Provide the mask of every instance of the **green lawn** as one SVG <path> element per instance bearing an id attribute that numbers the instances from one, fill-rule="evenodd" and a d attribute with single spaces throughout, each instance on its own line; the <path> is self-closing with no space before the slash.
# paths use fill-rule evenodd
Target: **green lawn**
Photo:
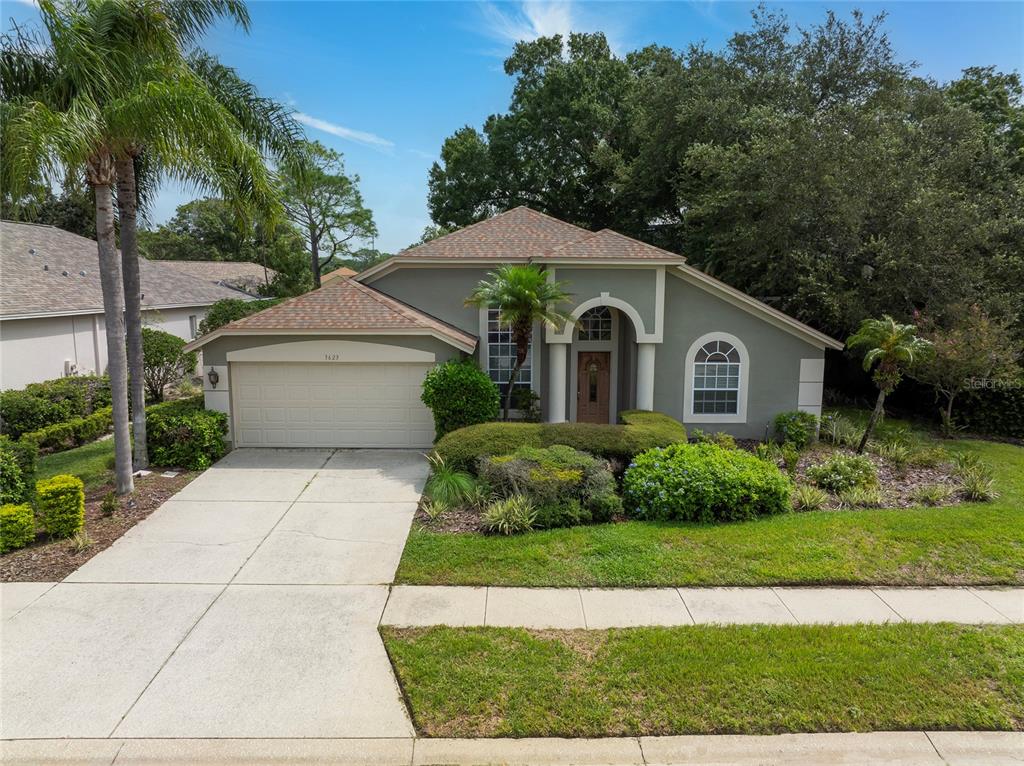
<path id="1" fill-rule="evenodd" d="M 381 629 L 419 732 L 438 737 L 619 736 L 713 733 L 757 734 L 787 732 L 899 730 L 1019 730 L 1024 728 L 1024 632 L 1018 627 L 982 627 L 901 624 L 866 626 L 755 626 L 651 628 L 610 631 L 528 631 L 520 629 L 476 628 Z"/>
<path id="2" fill-rule="evenodd" d="M 950 442 L 948 448 L 973 451 L 994 466 L 1000 498 L 994 502 L 935 508 L 796 513 L 756 521 L 713 526 L 684 523 L 634 522 L 552 530 L 510 537 L 439 533 L 414 529 L 409 536 L 395 581 L 412 584 L 568 586 L 639 586 L 805 584 L 1024 584 L 1024 447 L 981 441 Z"/>
<path id="3" fill-rule="evenodd" d="M 69 474 L 77 476 L 82 479 L 87 490 L 96 488 L 110 482 L 113 474 L 106 466 L 107 462 L 114 453 L 113 438 L 90 443 L 73 449 L 39 457 L 37 464 L 37 479 L 44 479 L 60 474 Z"/>

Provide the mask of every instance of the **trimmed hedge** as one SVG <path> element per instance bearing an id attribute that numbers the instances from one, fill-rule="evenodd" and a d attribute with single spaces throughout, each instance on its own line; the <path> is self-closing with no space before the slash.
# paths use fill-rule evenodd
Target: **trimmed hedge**
<path id="1" fill-rule="evenodd" d="M 467 426 L 495 420 L 500 410 L 500 396 L 497 387 L 472 359 L 448 361 L 431 369 L 425 377 L 422 386 L 421 400 L 432 411 L 435 425 L 435 441 L 448 433 Z"/>
<path id="2" fill-rule="evenodd" d="M 487 423 L 469 426 L 447 434 L 438 441 L 435 448 L 449 466 L 475 472 L 479 458 L 512 453 L 521 447 L 548 447 L 554 445 L 564 445 L 620 463 L 626 464 L 636 455 L 648 449 L 686 441 L 686 432 L 683 425 L 669 416 L 654 412 L 633 410 L 621 413 L 622 425 L 613 425 L 582 423 Z"/>
<path id="3" fill-rule="evenodd" d="M 0 392 L 0 431 L 16 439 L 26 432 L 37 430 L 75 418 L 83 418 L 102 408 L 110 406 L 111 402 L 109 378 L 97 376 L 76 376 L 29 384 L 22 390 L 12 390 Z"/>
<path id="4" fill-rule="evenodd" d="M 152 407 L 147 410 L 147 439 L 151 463 L 155 465 L 175 466 L 190 470 L 199 470 L 207 468 L 226 453 L 225 439 L 228 426 L 227 417 L 224 413 L 202 409 L 202 396 L 192 398 L 198 401 L 198 407 L 195 403 L 181 404 L 190 400 L 182 400 Z"/>
<path id="5" fill-rule="evenodd" d="M 729 450 L 712 443 L 678 444 L 647 451 L 637 456 L 626 472 L 623 481 L 623 500 L 627 513 L 637 518 L 651 520 L 675 520 L 705 522 L 746 520 L 790 511 L 791 483 L 776 466 L 742 450 Z"/>
<path id="6" fill-rule="evenodd" d="M 36 470 L 36 463 L 38 451 L 34 444 L 14 441 L 5 436 L 0 436 L 0 460 L 6 466 L 9 460 L 13 460 L 16 466 L 17 474 L 13 471 L 9 472 L 0 469 L 0 503 L 16 503 L 29 502 L 34 498 Z M 20 486 L 21 495 L 14 489 L 15 485 Z M 15 476 L 17 481 L 10 478 Z"/>
<path id="7" fill-rule="evenodd" d="M 85 517 L 84 494 L 83 482 L 78 477 L 64 474 L 37 482 L 36 488 L 41 521 L 44 528 L 52 537 L 59 538 L 71 537 L 84 527 Z"/>
<path id="8" fill-rule="evenodd" d="M 20 441 L 34 443 L 39 450 L 48 451 L 61 451 L 92 442 L 110 431 L 113 427 L 111 407 L 105 407 L 84 418 L 76 418 L 23 434 Z"/>
<path id="9" fill-rule="evenodd" d="M 26 503 L 17 505 L 9 504 L 0 507 L 0 554 L 23 547 L 33 542 L 35 536 L 35 526 L 32 506 Z"/>

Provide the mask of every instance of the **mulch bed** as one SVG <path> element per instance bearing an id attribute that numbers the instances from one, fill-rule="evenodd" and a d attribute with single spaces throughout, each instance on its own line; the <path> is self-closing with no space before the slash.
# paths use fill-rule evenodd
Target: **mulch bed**
<path id="1" fill-rule="evenodd" d="M 77 553 L 70 540 L 51 540 L 41 532 L 34 543 L 25 548 L 0 555 L 0 582 L 48 582 L 61 580 L 94 556 L 107 548 L 128 530 L 144 519 L 164 502 L 179 491 L 197 476 L 198 472 L 186 472 L 172 478 L 164 477 L 157 473 L 135 478 L 135 490 L 130 500 L 123 500 L 121 510 L 111 516 L 104 516 L 100 509 L 104 497 L 114 486 L 109 485 L 86 492 L 85 529 L 94 544 Z"/>

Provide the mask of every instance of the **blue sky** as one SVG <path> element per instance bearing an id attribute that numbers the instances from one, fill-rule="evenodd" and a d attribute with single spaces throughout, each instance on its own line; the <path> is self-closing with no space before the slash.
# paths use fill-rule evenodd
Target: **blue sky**
<path id="1" fill-rule="evenodd" d="M 348 170 L 360 174 L 362 190 L 380 229 L 377 247 L 395 252 L 416 240 L 429 221 L 426 204 L 428 171 L 445 137 L 466 124 L 479 127 L 489 114 L 507 109 L 512 82 L 502 71 L 502 62 L 517 39 L 571 31 L 604 31 L 619 54 L 652 43 L 679 49 L 701 40 L 718 49 L 734 31 L 748 28 L 752 2 L 675 2 L 311 2 L 250 0 L 253 29 L 249 36 L 224 25 L 209 33 L 205 46 L 256 84 L 265 95 L 290 103 L 307 126 L 308 135 L 344 153 Z M 964 66 L 993 65 L 1004 70 L 1024 70 L 1024 2 L 905 2 L 863 3 L 770 3 L 788 14 L 792 23 L 805 25 L 820 21 L 829 7 L 844 15 L 857 6 L 870 15 L 885 10 L 889 15 L 886 28 L 900 58 L 919 62 L 918 73 L 943 81 L 955 78 Z M 158 197 L 154 218 L 158 223 L 170 217 L 177 205 L 197 195 L 177 188 L 165 188 Z M 37 16 L 30 2 L 3 1 L 3 16 L 23 23 Z"/>

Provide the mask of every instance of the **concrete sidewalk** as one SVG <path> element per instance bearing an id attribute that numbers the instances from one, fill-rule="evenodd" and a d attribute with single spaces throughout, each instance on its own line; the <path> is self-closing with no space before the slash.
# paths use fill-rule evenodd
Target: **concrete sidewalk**
<path id="1" fill-rule="evenodd" d="M 435 625 L 523 627 L 541 629 L 591 629 L 704 624 L 836 624 L 903 622 L 952 622 L 968 624 L 997 624 L 1024 623 L 1024 588 L 896 588 L 838 587 L 588 589 L 416 586 L 394 586 L 385 609 L 381 624 L 406 627 Z"/>
<path id="2" fill-rule="evenodd" d="M 1024 760 L 1024 732 L 881 732 L 871 733 L 790 734 L 766 736 L 721 735 L 592 739 L 434 739 L 410 738 L 370 739 L 179 739 L 26 740 L 0 742 L 0 759 L 9 766 L 48 763 L 100 764 L 117 766 L 181 764 L 347 764 L 363 766 L 426 766 L 430 764 L 487 764 L 553 766 L 562 764 L 639 766 L 650 764 L 693 764 L 729 766 L 770 766 L 788 764 L 900 764 L 904 766 L 1008 766 Z"/>

